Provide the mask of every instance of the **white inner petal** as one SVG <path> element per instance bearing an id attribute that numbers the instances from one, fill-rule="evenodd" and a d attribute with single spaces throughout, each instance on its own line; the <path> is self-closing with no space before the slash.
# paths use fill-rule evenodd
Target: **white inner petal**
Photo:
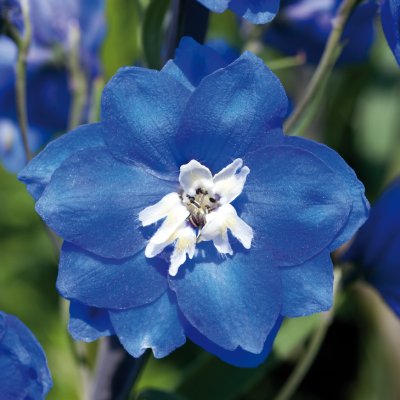
<path id="1" fill-rule="evenodd" d="M 196 193 L 196 189 L 201 188 L 211 189 L 213 186 L 213 180 L 212 175 L 209 169 L 201 164 L 195 160 L 191 160 L 188 164 L 181 166 L 180 170 L 179 181 L 184 191 L 193 197 Z"/>
<path id="2" fill-rule="evenodd" d="M 233 163 L 229 165 L 214 176 L 213 181 L 214 184 L 213 189 L 215 193 L 220 196 L 220 204 L 223 205 L 232 202 L 237 196 L 241 194 L 246 180 L 246 178 L 250 171 L 248 167 L 243 167 L 238 175 L 236 173 L 237 169 L 241 167 L 244 162 L 240 159 L 236 159 Z"/>

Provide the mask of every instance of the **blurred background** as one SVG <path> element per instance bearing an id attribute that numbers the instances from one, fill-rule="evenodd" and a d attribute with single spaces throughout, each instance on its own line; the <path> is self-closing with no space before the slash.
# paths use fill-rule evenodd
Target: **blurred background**
<path id="1" fill-rule="evenodd" d="M 400 173 L 400 70 L 384 38 L 378 14 L 374 18 L 374 42 L 364 62 L 339 64 L 334 70 L 324 92 L 319 98 L 315 117 L 303 136 L 324 143 L 338 152 L 354 170 L 365 186 L 367 197 L 372 205 L 384 187 Z M 79 370 L 72 351 L 74 346 L 67 331 L 68 303 L 60 298 L 55 287 L 58 257 L 34 208 L 34 201 L 13 173 L 0 164 L 0 310 L 16 316 L 30 328 L 44 347 L 54 383 L 47 400 L 80 400 Z M 373 288 L 358 281 L 339 294 L 336 300 L 336 315 L 317 358 L 293 399 L 298 400 L 395 400 L 400 398 L 400 322 Z M 157 361 L 151 356 L 133 390 L 132 398 L 143 389 L 158 389 L 175 392 L 179 396 L 191 400 L 253 400 L 272 399 L 292 371 L 295 362 L 306 346 L 309 335 L 315 330 L 323 316 L 314 316 L 285 321 L 275 343 L 273 352 L 264 364 L 255 369 L 247 370 L 228 365 L 189 341 L 166 358 Z M 108 0 L 105 7 L 106 33 L 99 49 L 101 64 L 93 92 L 91 110 L 98 110 L 99 98 L 96 94 L 121 66 L 132 65 L 161 68 L 168 22 L 171 17 L 168 7 L 169 2 L 144 0 Z M 248 48 L 263 59 L 280 78 L 294 106 L 301 97 L 316 66 L 300 58 L 290 68 L 280 61 L 288 56 L 263 41 L 269 26 L 250 25 L 228 10 L 222 14 L 211 13 L 206 42 L 233 59 Z M 88 345 L 88 364 L 93 368 L 99 340 Z M 92 121 L 99 117 L 95 111 L 90 117 Z"/>

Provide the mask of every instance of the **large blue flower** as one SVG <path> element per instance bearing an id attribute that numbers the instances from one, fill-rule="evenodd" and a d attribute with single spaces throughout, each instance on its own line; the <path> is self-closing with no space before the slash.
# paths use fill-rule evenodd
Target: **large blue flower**
<path id="1" fill-rule="evenodd" d="M 400 34 L 399 30 L 400 8 L 400 0 L 381 0 L 381 18 L 383 30 L 385 34 L 388 43 L 395 57 L 398 64 L 400 65 Z"/>
<path id="2" fill-rule="evenodd" d="M 376 287 L 379 292 L 396 314 L 400 317 L 400 176 L 390 185 L 372 208 L 370 218 L 358 233 L 354 242 L 343 258 L 357 263 L 361 268 L 362 273 L 366 280 Z"/>
<path id="3" fill-rule="evenodd" d="M 0 391 L 2 400 L 43 400 L 53 385 L 50 372 L 48 368 L 45 354 L 41 345 L 29 329 L 16 317 L 0 311 Z"/>
<path id="4" fill-rule="evenodd" d="M 295 55 L 300 51 L 305 51 L 307 58 L 307 62 L 318 63 L 325 47 L 329 35 L 332 29 L 333 20 L 337 10 L 342 1 L 338 0 L 282 0 L 280 12 L 266 33 L 265 42 L 278 48 L 288 55 Z M 378 7 L 375 1 L 371 0 L 358 6 L 349 18 L 342 35 L 342 41 L 348 41 L 339 59 L 340 63 L 351 62 L 357 62 L 365 60 L 373 40 L 374 35 L 373 28 L 373 18 Z"/>
<path id="5" fill-rule="evenodd" d="M 196 0 L 213 12 L 221 13 L 228 9 L 229 9 L 254 24 L 264 24 L 269 22 L 274 18 L 278 11 L 280 0 Z"/>
<path id="6" fill-rule="evenodd" d="M 55 62 L 55 54 L 60 52 L 60 48 L 67 51 L 68 46 L 68 31 L 72 24 L 79 24 L 82 35 L 80 56 L 83 67 L 89 80 L 98 75 L 100 71 L 100 64 L 97 52 L 101 40 L 104 35 L 104 0 L 90 0 L 69 2 L 54 0 L 29 0 L 32 31 L 32 41 L 27 62 L 27 91 L 28 119 L 30 127 L 29 137 L 33 131 L 35 136 L 28 139 L 32 152 L 35 152 L 56 133 L 64 131 L 67 127 L 70 98 L 66 68 L 62 62 Z M 17 47 L 8 37 L 0 36 L 0 155 L 3 162 L 10 171 L 18 171 L 26 164 L 26 160 L 19 131 L 16 127 L 17 123 L 17 117 L 15 95 L 15 66 L 17 55 Z M 14 15 L 18 16 L 18 8 L 14 7 Z M 15 129 L 9 130 L 10 123 L 14 125 Z M 10 6 L 5 6 L 1 3 L 6 10 L 11 10 Z M 21 31 L 25 30 L 22 23 Z M 7 130 L 2 129 L 7 126 Z"/>
<path id="7" fill-rule="evenodd" d="M 49 226 L 65 240 L 61 254 L 57 287 L 62 296 L 72 301 L 70 331 L 76 339 L 92 340 L 102 335 L 116 333 L 128 352 L 137 358 L 150 346 L 156 357 L 162 357 L 184 344 L 186 336 L 226 361 L 239 366 L 256 366 L 265 360 L 284 316 L 298 317 L 330 309 L 332 302 L 332 265 L 329 253 L 351 238 L 370 213 L 363 186 L 340 156 L 325 146 L 305 139 L 283 136 L 281 121 L 286 112 L 287 98 L 281 83 L 259 58 L 247 51 L 229 66 L 211 47 L 199 45 L 190 38 L 183 38 L 174 60 L 167 63 L 161 72 L 132 67 L 121 68 L 104 89 L 101 105 L 101 123 L 82 126 L 49 144 L 18 176 L 37 202 L 36 209 Z"/>

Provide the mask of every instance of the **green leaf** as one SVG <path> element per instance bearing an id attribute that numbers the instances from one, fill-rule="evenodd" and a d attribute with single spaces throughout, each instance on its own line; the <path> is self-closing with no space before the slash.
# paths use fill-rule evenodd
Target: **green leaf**
<path id="1" fill-rule="evenodd" d="M 108 32 L 102 50 L 102 58 L 107 81 L 114 75 L 120 67 L 132 65 L 138 57 L 140 53 L 140 43 L 139 39 L 141 15 L 141 10 L 137 0 L 115 0 L 107 2 L 107 11 L 106 9 Z"/>
<path id="2" fill-rule="evenodd" d="M 142 42 L 144 55 L 148 68 L 160 70 L 162 68 L 163 64 L 161 56 L 161 49 L 163 42 L 164 33 L 163 24 L 164 18 L 168 10 L 171 0 L 152 0 L 147 9 L 144 19 L 142 35 Z"/>
<path id="3" fill-rule="evenodd" d="M 136 400 L 186 400 L 186 399 L 173 393 L 157 390 L 148 390 L 141 392 L 136 398 Z"/>

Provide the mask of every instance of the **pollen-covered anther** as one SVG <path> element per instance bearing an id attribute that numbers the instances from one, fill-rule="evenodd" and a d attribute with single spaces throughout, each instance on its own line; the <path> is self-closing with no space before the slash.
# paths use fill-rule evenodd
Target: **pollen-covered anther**
<path id="1" fill-rule="evenodd" d="M 143 210 L 139 215 L 139 219 L 145 226 L 165 218 L 162 224 L 147 245 L 145 253 L 146 257 L 154 257 L 163 251 L 166 246 L 174 244 L 169 273 L 174 276 L 178 271 L 179 266 L 185 262 L 187 253 L 189 259 L 193 257 L 196 243 L 212 240 L 218 251 L 223 254 L 233 254 L 228 237 L 228 229 L 242 243 L 245 248 L 250 248 L 253 237 L 252 229 L 238 216 L 234 208 L 230 203 L 242 192 L 249 169 L 242 166 L 242 159 L 237 159 L 213 177 L 209 169 L 194 160 L 182 166 L 179 178 L 181 189 L 178 193 L 171 193 L 163 198 L 160 202 Z M 240 172 L 235 174 L 240 167 Z"/>

